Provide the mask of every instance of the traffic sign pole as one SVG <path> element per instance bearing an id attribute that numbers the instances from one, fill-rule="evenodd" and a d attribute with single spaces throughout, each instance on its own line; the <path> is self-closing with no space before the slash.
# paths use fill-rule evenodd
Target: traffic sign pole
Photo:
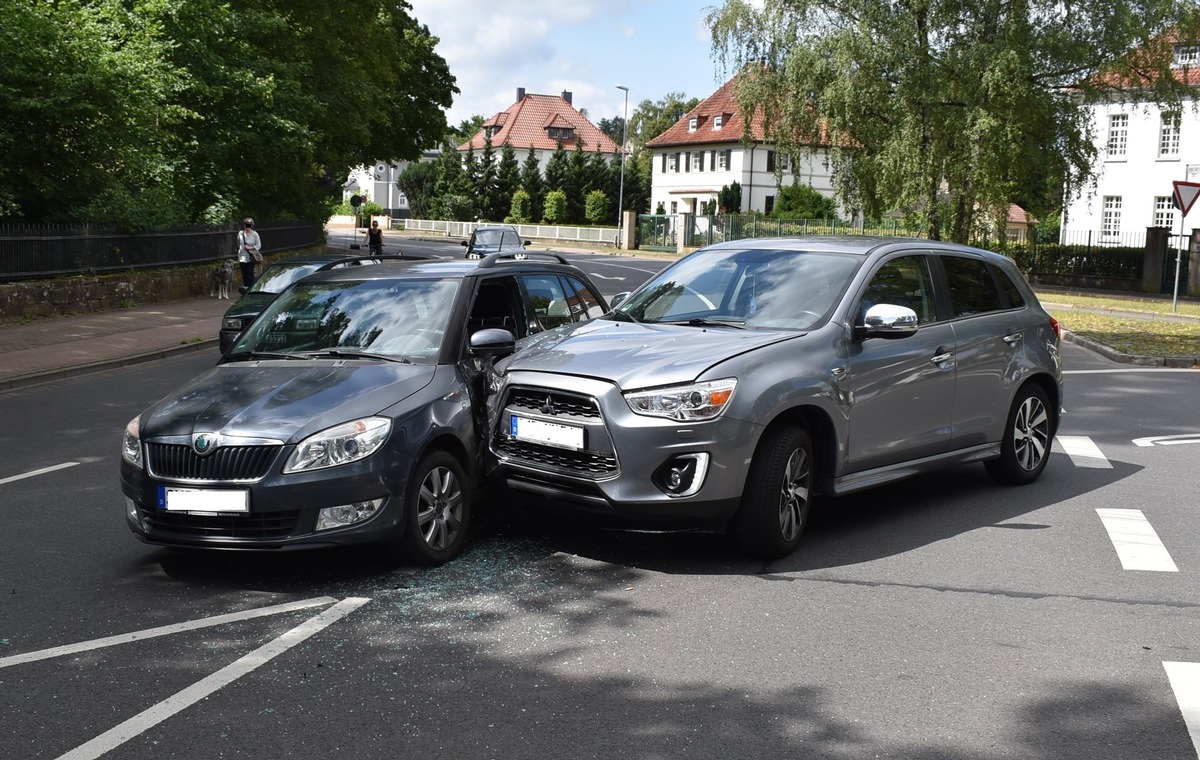
<path id="1" fill-rule="evenodd" d="M 1177 306 L 1182 255 L 1183 255 L 1185 220 L 1188 213 L 1200 194 L 1200 183 L 1181 181 L 1174 181 L 1174 197 L 1177 205 L 1181 211 L 1179 245 L 1177 253 L 1173 292 L 1172 309 L 1173 314 L 1177 311 Z"/>

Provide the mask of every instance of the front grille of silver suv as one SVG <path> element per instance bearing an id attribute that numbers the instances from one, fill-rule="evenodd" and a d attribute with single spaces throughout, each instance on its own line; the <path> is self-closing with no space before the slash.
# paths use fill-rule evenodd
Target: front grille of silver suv
<path id="1" fill-rule="evenodd" d="M 547 469 L 581 477 L 596 478 L 616 474 L 619 466 L 601 418 L 598 404 L 594 398 L 556 390 L 526 387 L 514 387 L 509 389 L 505 403 L 502 424 L 498 426 L 492 441 L 493 451 L 515 464 L 521 464 L 541 470 Z M 584 449 L 572 450 L 513 438 L 508 432 L 508 421 L 512 414 L 568 425 L 577 425 L 585 428 Z"/>

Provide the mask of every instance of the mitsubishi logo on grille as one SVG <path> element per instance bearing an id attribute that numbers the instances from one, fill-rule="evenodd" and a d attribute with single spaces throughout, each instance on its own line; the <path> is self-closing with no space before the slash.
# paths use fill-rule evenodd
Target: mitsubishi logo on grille
<path id="1" fill-rule="evenodd" d="M 209 453 L 216 447 L 217 441 L 217 435 L 210 433 L 201 433 L 193 435 L 192 446 L 193 450 L 199 455 L 204 455 Z"/>
<path id="2" fill-rule="evenodd" d="M 549 394 L 539 411 L 544 414 L 553 415 L 556 413 L 552 402 L 552 398 Z"/>

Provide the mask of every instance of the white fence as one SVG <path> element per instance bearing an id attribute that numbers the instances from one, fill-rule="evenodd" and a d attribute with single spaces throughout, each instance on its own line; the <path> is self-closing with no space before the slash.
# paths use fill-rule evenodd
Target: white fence
<path id="1" fill-rule="evenodd" d="M 513 224 L 521 238 L 526 240 L 586 242 L 612 245 L 616 245 L 618 231 L 616 227 L 589 227 Z M 419 231 L 459 238 L 468 238 L 476 227 L 483 226 L 488 223 L 474 222 L 458 222 L 439 220 L 410 219 L 402 220 L 406 231 Z"/>

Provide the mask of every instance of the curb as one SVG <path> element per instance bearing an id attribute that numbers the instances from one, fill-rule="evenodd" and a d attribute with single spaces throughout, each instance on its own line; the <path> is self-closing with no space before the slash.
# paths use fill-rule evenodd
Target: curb
<path id="1" fill-rule="evenodd" d="M 1076 335 L 1063 328 L 1062 334 L 1065 341 L 1075 344 L 1099 354 L 1112 361 L 1120 363 L 1131 364 L 1139 366 L 1181 368 L 1187 369 L 1200 368 L 1200 357 L 1180 356 L 1154 356 L 1125 354 L 1105 345 L 1084 337 Z"/>
<path id="2" fill-rule="evenodd" d="M 135 365 L 179 355 L 197 352 L 218 346 L 220 339 L 210 339 L 202 341 L 164 348 L 142 353 L 62 368 L 58 368 L 20 375 L 0 380 L 0 393 L 21 389 L 25 389 L 53 381 L 73 378 L 112 369 Z"/>

